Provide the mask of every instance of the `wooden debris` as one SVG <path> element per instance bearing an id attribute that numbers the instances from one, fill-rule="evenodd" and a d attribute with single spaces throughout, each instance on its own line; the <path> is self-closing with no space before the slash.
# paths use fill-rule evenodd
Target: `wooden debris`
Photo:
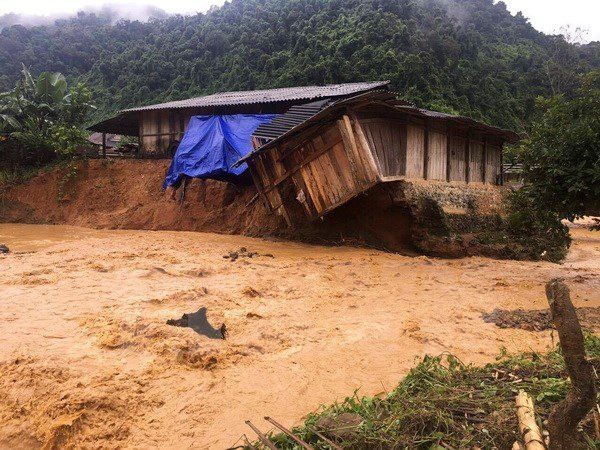
<path id="1" fill-rule="evenodd" d="M 562 281 L 555 279 L 546 284 L 546 293 L 552 314 L 552 319 L 559 336 L 560 344 L 568 374 L 571 380 L 571 387 L 566 398 L 555 407 L 549 416 L 548 423 L 551 450 L 570 450 L 576 448 L 579 440 L 577 429 L 579 423 L 595 405 L 596 393 L 592 365 L 585 357 L 584 338 L 580 323 L 577 316 L 575 308 L 570 298 L 569 288 Z"/>
<path id="2" fill-rule="evenodd" d="M 533 402 L 532 398 L 524 391 L 522 389 L 516 397 L 517 415 L 520 434 L 525 444 L 525 450 L 545 450 L 546 448 L 542 434 L 536 422 Z M 513 450 L 515 447 L 513 444 Z"/>
<path id="3" fill-rule="evenodd" d="M 263 433 L 251 423 L 248 419 L 245 423 L 256 433 L 260 441 L 271 450 L 277 450 L 277 449 L 273 443 L 268 439 L 264 433 Z"/>
<path id="4" fill-rule="evenodd" d="M 307 450 L 314 450 L 313 447 L 295 435 L 289 430 L 274 420 L 269 417 L 265 417 L 264 419 L 272 424 L 281 431 L 296 442 L 298 444 Z"/>
<path id="5" fill-rule="evenodd" d="M 317 436 L 335 450 L 343 450 L 343 448 L 336 444 L 321 433 L 313 428 L 309 428 L 309 430 Z"/>

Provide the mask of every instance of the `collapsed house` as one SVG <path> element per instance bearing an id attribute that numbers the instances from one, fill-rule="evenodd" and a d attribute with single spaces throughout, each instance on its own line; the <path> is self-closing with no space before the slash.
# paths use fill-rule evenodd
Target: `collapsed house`
<path id="1" fill-rule="evenodd" d="M 468 118 L 419 109 L 399 100 L 391 92 L 370 92 L 322 105 L 320 110 L 296 126 L 286 127 L 289 115 L 298 114 L 292 110 L 267 125 L 259 127 L 253 135 L 260 146 L 240 161 L 248 164 L 259 193 L 270 209 L 282 215 L 290 226 L 309 220 L 320 218 L 378 184 L 391 183 L 402 180 L 422 180 L 496 185 L 502 183 L 502 150 L 504 143 L 517 141 L 518 137 L 514 132 L 486 125 Z"/>
<path id="2" fill-rule="evenodd" d="M 374 242 L 384 242 L 387 249 L 400 249 L 407 240 L 412 218 L 404 197 L 406 184 L 462 186 L 489 191 L 489 187 L 502 184 L 502 151 L 504 144 L 519 139 L 515 133 L 461 116 L 420 109 L 402 100 L 389 90 L 388 81 L 213 94 L 209 96 L 130 109 L 89 129 L 103 133 L 114 132 L 139 136 L 141 157 L 172 157 L 171 151 L 176 148 L 164 185 L 177 187 L 180 180 L 189 178 L 208 178 L 240 184 L 246 179 L 253 183 L 265 206 L 297 234 L 303 229 L 319 227 L 320 235 L 330 224 L 329 233 L 338 235 L 363 234 L 375 235 Z"/>

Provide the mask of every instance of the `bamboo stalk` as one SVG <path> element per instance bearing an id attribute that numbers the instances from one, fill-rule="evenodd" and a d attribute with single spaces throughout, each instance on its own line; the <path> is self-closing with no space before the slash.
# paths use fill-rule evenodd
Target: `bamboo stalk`
<path id="1" fill-rule="evenodd" d="M 517 414 L 520 434 L 525 444 L 525 450 L 545 450 L 546 448 L 543 437 L 535 419 L 534 405 L 532 399 L 525 391 L 521 390 L 516 398 Z"/>

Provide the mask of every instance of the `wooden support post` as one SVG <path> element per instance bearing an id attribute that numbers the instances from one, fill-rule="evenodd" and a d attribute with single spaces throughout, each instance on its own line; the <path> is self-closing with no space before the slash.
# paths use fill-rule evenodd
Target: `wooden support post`
<path id="1" fill-rule="evenodd" d="M 500 169 L 499 184 L 500 186 L 504 185 L 504 178 L 503 159 L 503 147 L 502 145 L 500 152 L 500 163 L 499 165 Z"/>
<path id="2" fill-rule="evenodd" d="M 446 159 L 447 157 L 446 166 L 446 181 L 450 183 L 451 177 L 451 136 L 448 128 L 447 127 L 446 137 L 447 141 L 446 150 Z"/>
<path id="3" fill-rule="evenodd" d="M 486 168 L 487 162 L 487 140 L 484 136 L 483 148 L 482 161 L 482 180 L 484 185 L 486 182 L 486 174 L 487 166 Z"/>
<path id="4" fill-rule="evenodd" d="M 429 123 L 426 121 L 424 132 L 424 154 L 423 173 L 423 177 L 426 181 L 428 179 L 428 175 L 429 153 Z"/>
<path id="5" fill-rule="evenodd" d="M 470 180 L 470 146 L 471 140 L 470 142 L 470 137 L 467 137 L 465 141 L 465 155 L 466 167 L 465 171 L 466 179 L 466 183 L 468 184 Z"/>
<path id="6" fill-rule="evenodd" d="M 106 133 L 103 132 L 102 135 L 102 157 L 105 158 L 106 158 Z"/>

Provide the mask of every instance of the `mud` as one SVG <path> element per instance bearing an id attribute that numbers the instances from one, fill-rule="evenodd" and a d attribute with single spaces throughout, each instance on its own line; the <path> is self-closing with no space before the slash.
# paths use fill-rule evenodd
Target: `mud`
<path id="1" fill-rule="evenodd" d="M 495 309 L 545 309 L 544 283 L 552 277 L 563 277 L 572 290 L 572 299 L 578 308 L 600 308 L 600 234 L 580 228 L 573 230 L 575 241 L 565 265 L 542 262 L 499 261 L 478 257 L 450 260 L 398 255 L 363 248 L 327 247 L 244 237 L 191 232 L 104 231 L 64 227 L 53 227 L 53 239 L 43 240 L 48 226 L 0 225 L 0 236 L 13 252 L 0 256 L 0 322 L 0 424 L 0 448 L 82 447 L 125 448 L 224 448 L 233 445 L 247 429 L 244 419 L 263 424 L 262 418 L 267 415 L 290 427 L 314 409 L 353 394 L 380 394 L 390 391 L 422 355 L 451 352 L 467 363 L 483 364 L 492 360 L 500 351 L 543 350 L 552 345 L 551 330 L 532 332 L 484 323 L 480 316 Z M 227 324 L 228 339 L 211 339 L 188 327 L 168 326 L 166 321 L 203 308 L 211 328 Z M 258 253 L 259 257 L 239 258 L 233 263 L 222 256 L 242 247 Z M 28 232 L 33 246 L 22 238 Z"/>
<path id="2" fill-rule="evenodd" d="M 323 220 L 310 223 L 301 221 L 291 230 L 281 216 L 268 210 L 252 185 L 234 185 L 213 180 L 192 179 L 188 184 L 183 202 L 161 188 L 169 161 L 159 160 L 90 160 L 78 164 L 75 177 L 64 182 L 68 169 L 57 168 L 42 173 L 24 184 L 5 189 L 0 188 L 0 223 L 58 224 L 105 229 L 199 231 L 264 237 L 269 236 L 313 243 L 367 245 L 398 251 L 410 251 L 410 215 L 408 209 L 391 206 L 388 194 L 379 189 L 360 196 L 326 216 Z"/>
<path id="3" fill-rule="evenodd" d="M 276 216 L 269 213 L 260 201 L 253 201 L 256 192 L 253 186 L 238 186 L 213 180 L 190 180 L 183 203 L 171 198 L 170 193 L 162 191 L 162 184 L 169 164 L 168 160 L 90 160 L 77 164 L 76 176 L 64 183 L 67 170 L 58 168 L 45 172 L 25 183 L 0 192 L 0 222 L 44 224 L 66 224 L 74 226 L 108 229 L 179 230 L 256 235 L 273 233 L 282 228 L 283 222 Z"/>

